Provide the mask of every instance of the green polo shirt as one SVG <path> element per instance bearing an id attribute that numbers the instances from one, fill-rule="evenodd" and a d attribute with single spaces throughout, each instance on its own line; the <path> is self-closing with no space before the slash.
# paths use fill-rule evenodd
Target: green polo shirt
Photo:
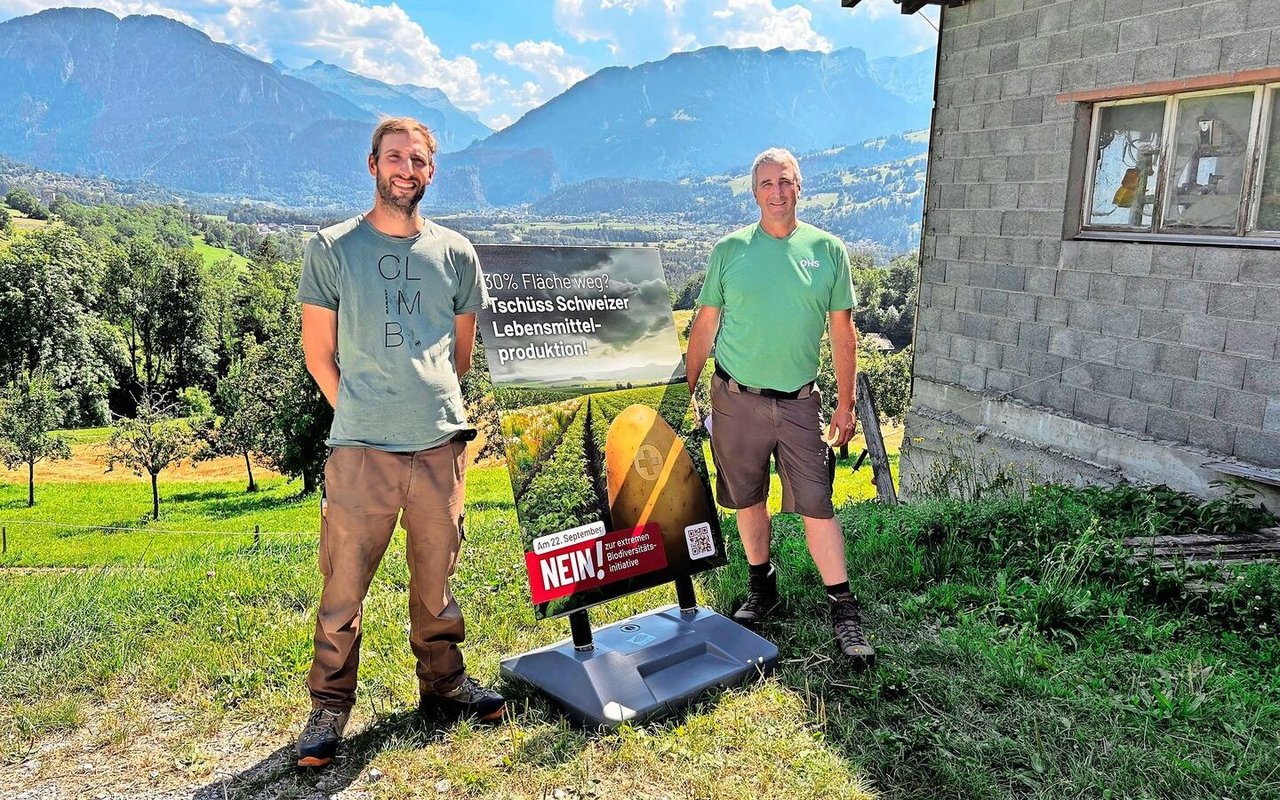
<path id="1" fill-rule="evenodd" d="M 698 303 L 721 308 L 720 328 L 716 340 L 716 363 L 743 385 L 791 392 L 814 380 L 818 373 L 820 340 L 826 329 L 829 312 L 850 309 L 855 305 L 849 258 L 842 240 L 802 221 L 797 227 L 788 237 L 776 238 L 764 232 L 757 222 L 722 238 L 713 249 Z"/>

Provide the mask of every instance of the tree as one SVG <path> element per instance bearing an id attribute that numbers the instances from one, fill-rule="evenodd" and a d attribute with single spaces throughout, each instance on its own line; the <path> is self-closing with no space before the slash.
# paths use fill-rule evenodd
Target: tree
<path id="1" fill-rule="evenodd" d="M 866 347 L 860 338 L 857 353 L 859 372 L 866 374 L 875 394 L 878 416 L 883 419 L 901 422 L 907 412 L 910 400 L 911 380 L 910 372 L 912 356 L 910 347 L 896 353 L 888 354 L 873 348 Z M 820 364 L 817 382 L 823 396 L 824 405 L 828 413 L 834 408 L 837 398 L 837 382 L 835 378 L 829 337 L 823 336 L 820 348 Z"/>
<path id="2" fill-rule="evenodd" d="M 49 218 L 49 212 L 32 193 L 25 189 L 18 187 L 10 190 L 5 197 L 5 203 L 11 208 L 33 219 L 44 220 Z"/>
<path id="3" fill-rule="evenodd" d="M 869 349 L 859 351 L 859 371 L 866 374 L 875 394 L 878 416 L 901 424 L 909 408 L 911 384 L 912 347 L 908 346 L 901 351 L 890 353 Z"/>
<path id="4" fill-rule="evenodd" d="M 264 260 L 256 261 L 241 277 L 235 295 L 235 335 L 242 340 L 251 335 L 257 342 L 265 342 L 280 325 L 288 322 L 297 312 L 296 294 L 301 266 L 270 259 L 271 252 L 264 248 Z"/>
<path id="5" fill-rule="evenodd" d="M 201 261 L 195 251 L 163 248 L 138 237 L 113 254 L 108 267 L 108 282 L 116 289 L 104 305 L 108 316 L 126 332 L 134 381 L 150 392 L 166 387 L 175 391 L 188 386 L 201 386 L 210 383 L 215 357 L 211 342 L 210 306 Z"/>
<path id="6" fill-rule="evenodd" d="M 120 339 L 96 313 L 102 275 L 102 262 L 73 229 L 57 224 L 28 233 L 0 249 L 0 386 L 18 381 L 24 375 L 41 372 L 48 376 L 59 390 L 68 391 L 67 399 L 78 412 L 65 421 L 72 424 L 102 422 L 107 392 L 116 380 L 116 368 L 123 356 Z"/>
<path id="7" fill-rule="evenodd" d="M 205 446 L 197 455 L 197 461 L 222 456 L 243 456 L 248 476 L 247 492 L 256 492 L 258 488 L 253 472 L 252 457 L 262 454 L 272 416 L 271 408 L 266 403 L 269 386 L 263 382 L 268 378 L 261 370 L 267 355 L 265 349 L 250 338 L 245 344 L 245 356 L 232 363 L 227 374 L 219 381 L 215 397 L 216 409 L 220 415 L 215 425 L 209 428 L 204 439 Z"/>
<path id="8" fill-rule="evenodd" d="M 0 207 L 0 235 L 12 235 L 13 229 L 13 224 L 9 213 L 7 209 Z"/>
<path id="9" fill-rule="evenodd" d="M 306 369 L 300 334 L 300 308 L 292 303 L 288 318 L 276 326 L 264 347 L 259 349 L 255 358 L 245 360 L 253 386 L 259 387 L 261 402 L 271 411 L 263 438 L 262 453 L 268 464 L 281 473 L 303 480 L 303 494 L 311 493 L 319 486 L 327 453 L 326 441 L 333 418 L 333 411 Z"/>
<path id="10" fill-rule="evenodd" d="M 912 342 L 917 291 L 916 287 L 917 257 L 914 252 L 895 257 L 887 269 L 869 268 L 855 270 L 853 274 L 857 298 L 859 305 L 855 312 L 855 322 L 859 331 L 883 334 L 899 351 Z"/>
<path id="11" fill-rule="evenodd" d="M 196 439 L 196 432 L 190 421 L 179 416 L 176 403 L 166 402 L 155 393 L 148 391 L 143 393 L 137 407 L 137 416 L 131 419 L 119 416 L 107 444 L 107 463 L 109 472 L 121 464 L 139 476 L 147 473 L 151 481 L 153 503 L 152 518 L 159 519 L 158 474 L 164 469 L 192 455 Z"/>
<path id="12" fill-rule="evenodd" d="M 61 398 L 48 375 L 39 374 L 26 376 L 24 380 L 12 384 L 0 394 L 0 458 L 10 470 L 24 463 L 28 466 L 28 508 L 35 504 L 34 481 L 34 466 L 41 460 L 62 460 L 70 457 L 70 450 L 64 438 L 49 434 L 62 422 Z"/>

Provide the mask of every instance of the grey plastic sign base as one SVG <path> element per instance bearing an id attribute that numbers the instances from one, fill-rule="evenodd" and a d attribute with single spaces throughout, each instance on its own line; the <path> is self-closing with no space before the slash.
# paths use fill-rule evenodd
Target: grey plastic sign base
<path id="1" fill-rule="evenodd" d="M 707 689 L 734 686 L 773 670 L 779 654 L 775 645 L 720 614 L 699 606 L 685 614 L 674 604 L 594 630 L 592 650 L 579 651 L 570 639 L 502 661 L 501 672 L 504 677 L 533 685 L 558 703 L 570 717 L 587 726 L 613 728 L 628 720 L 638 722 L 685 708 Z"/>

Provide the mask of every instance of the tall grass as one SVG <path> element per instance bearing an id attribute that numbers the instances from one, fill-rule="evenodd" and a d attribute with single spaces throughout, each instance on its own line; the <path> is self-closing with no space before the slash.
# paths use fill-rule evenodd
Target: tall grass
<path id="1" fill-rule="evenodd" d="M 307 702 L 304 685 L 318 584 L 313 537 L 224 536 L 213 545 L 207 535 L 141 545 L 148 531 L 38 538 L 23 528 L 0 579 L 0 762 L 29 759 L 50 741 L 73 736 L 148 775 L 158 791 L 204 781 L 229 797 L 329 795 L 378 768 L 384 779 L 359 786 L 367 796 L 570 797 L 867 797 L 1025 798 L 1034 797 L 1270 798 L 1280 795 L 1280 648 L 1274 636 L 1280 578 L 1272 565 L 1218 571 L 1158 570 L 1121 542 L 1144 531 L 1248 521 L 1242 509 L 1138 492 L 1048 487 L 967 503 L 948 498 L 890 508 L 863 501 L 840 508 L 853 583 L 880 654 L 876 670 L 857 674 L 832 645 L 822 588 L 795 517 L 779 516 L 774 539 L 784 606 L 763 632 L 781 648 L 777 676 L 736 691 L 708 695 L 687 713 L 605 734 L 578 731 L 528 687 L 507 686 L 512 717 L 496 729 L 426 726 L 411 713 L 417 689 L 405 636 L 407 573 L 397 537 L 366 603 L 360 703 L 340 760 L 322 775 L 295 772 L 286 750 Z M 467 666 L 481 679 L 494 679 L 499 658 L 567 637 L 564 621 L 534 622 L 506 470 L 497 468 L 469 472 L 467 541 L 454 587 L 468 616 Z M 274 517 L 282 530 L 315 530 L 315 500 L 273 485 L 267 507 L 242 499 L 239 483 L 220 488 L 177 486 L 159 526 L 224 528 L 227 535 Z M 126 515 L 125 486 L 51 487 L 61 521 L 90 524 Z M 745 584 L 745 565 L 735 542 L 729 566 L 702 578 L 702 602 L 728 612 Z M 228 771 L 207 739 L 252 725 L 253 769 Z M 672 601 L 673 592 L 658 588 L 592 612 L 597 624 Z M 48 764 L 21 775 L 15 791 L 44 784 L 75 794 L 67 770 Z M 0 518 L 28 513 L 4 502 L 22 487 L 0 486 Z M 1204 595 L 1185 591 L 1188 576 L 1211 588 Z"/>

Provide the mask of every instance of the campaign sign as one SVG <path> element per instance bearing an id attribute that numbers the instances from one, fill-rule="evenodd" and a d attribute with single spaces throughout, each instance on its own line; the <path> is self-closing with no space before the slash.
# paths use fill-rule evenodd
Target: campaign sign
<path id="1" fill-rule="evenodd" d="M 726 563 L 726 557 L 700 445 L 690 443 L 693 419 L 680 348 L 658 252 L 651 248 L 484 246 L 477 246 L 491 303 L 479 313 L 479 328 L 499 409 L 509 471 L 522 532 L 532 600 L 538 617 L 558 616 Z"/>

